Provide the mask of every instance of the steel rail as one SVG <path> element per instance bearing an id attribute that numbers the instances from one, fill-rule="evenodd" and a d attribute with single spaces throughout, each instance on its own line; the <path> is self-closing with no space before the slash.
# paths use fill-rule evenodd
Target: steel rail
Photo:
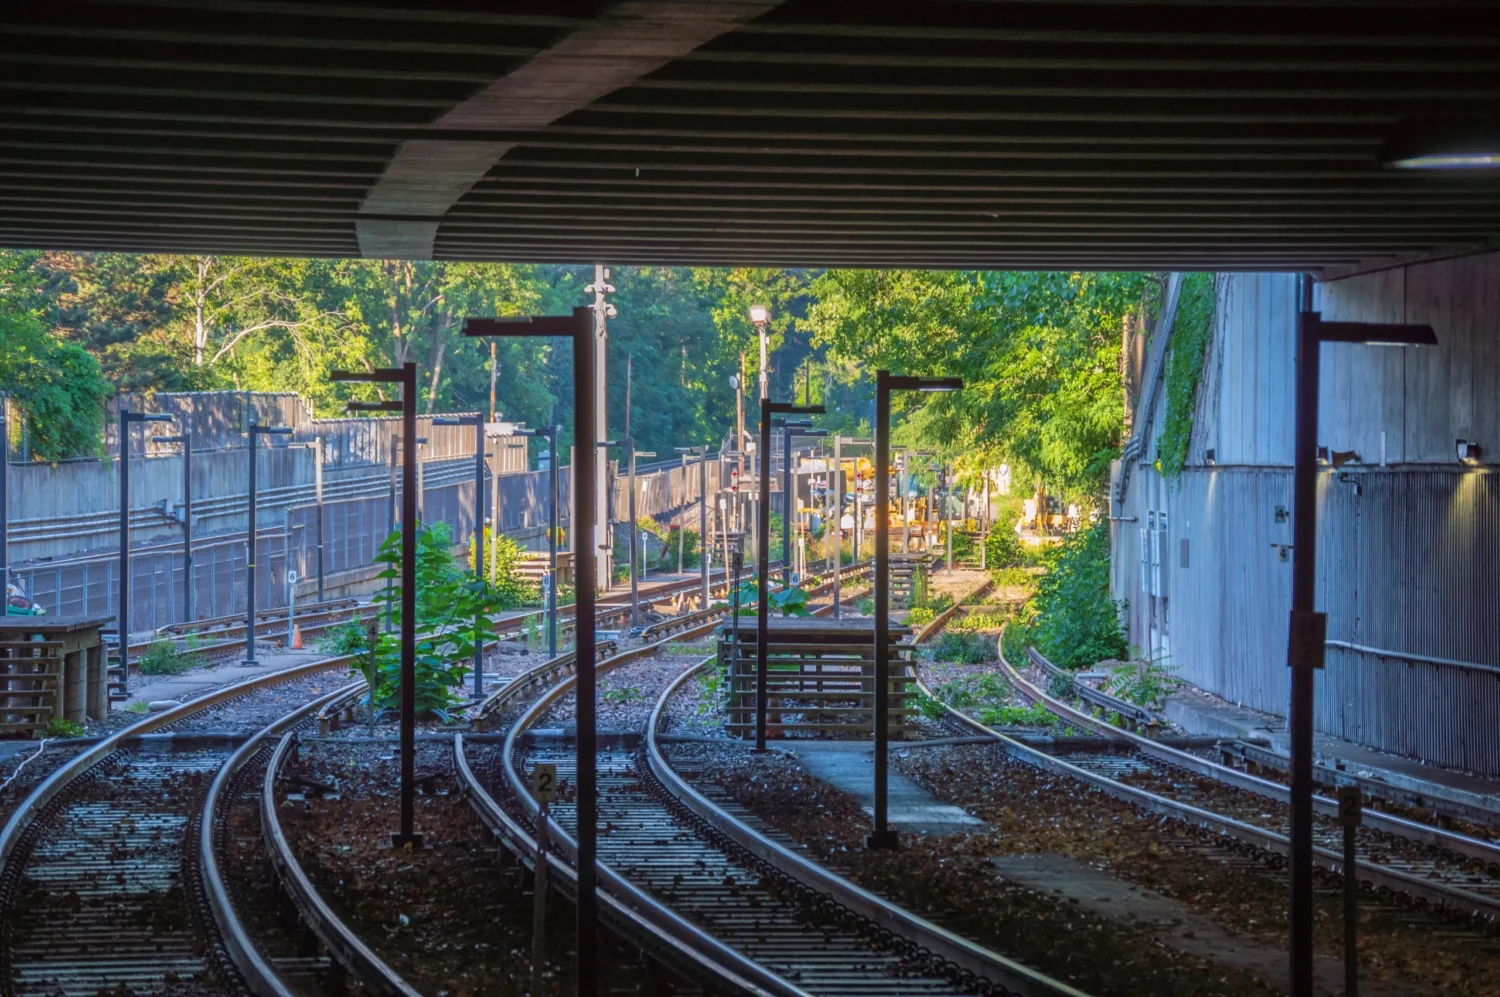
<path id="1" fill-rule="evenodd" d="M 215 815 L 232 779 L 260 750 L 266 739 L 298 726 L 311 716 L 361 693 L 365 687 L 364 680 L 358 680 L 303 705 L 255 734 L 235 751 L 218 771 L 206 795 L 200 820 L 199 855 L 203 884 L 211 913 L 227 951 L 249 989 L 260 997 L 297 997 L 259 952 L 236 913 L 227 888 L 224 884 L 214 843 Z"/>
<path id="2" fill-rule="evenodd" d="M 21 835 L 37 814 L 76 778 L 119 749 L 130 739 L 174 724 L 208 708 L 277 684 L 302 678 L 322 671 L 347 665 L 351 659 L 341 655 L 258 676 L 204 694 L 181 705 L 144 718 L 103 739 L 59 768 L 37 785 L 15 810 L 0 832 L 0 870 L 8 865 Z"/>
<path id="3" fill-rule="evenodd" d="M 1081 726 L 1125 743 L 1146 756 L 1282 804 L 1290 804 L 1290 790 L 1282 784 L 1225 766 L 1105 723 L 1055 700 L 1021 676 L 1005 658 L 1002 650 L 999 658 L 1010 679 L 1026 697 L 1040 697 L 1038 701 L 1050 711 Z M 1366 827 L 1500 867 L 1500 845 L 1427 824 L 1375 810 L 1364 810 L 1362 820 Z M 1339 806 L 1336 800 L 1314 794 L 1314 813 L 1333 819 L 1338 818 Z M 1500 901 L 1495 901 L 1495 911 L 1500 914 Z"/>
<path id="4" fill-rule="evenodd" d="M 1150 812 L 1184 821 L 1274 854 L 1287 855 L 1291 850 L 1288 836 L 1131 786 L 1030 747 L 943 703 L 951 718 L 966 727 L 995 740 L 1011 757 L 1054 774 L 1071 777 Z M 1474 892 L 1436 883 L 1426 878 L 1362 860 L 1356 864 L 1356 875 L 1376 885 L 1410 894 L 1447 907 L 1492 916 L 1500 915 L 1500 901 Z M 1083 728 L 1097 731 L 1109 727 L 1048 697 L 1018 674 L 1004 657 L 1002 649 L 1000 661 L 1021 695 L 1041 704 L 1060 717 Z M 1314 861 L 1327 870 L 1343 874 L 1344 864 L 1342 853 L 1315 845 Z M 1176 750 L 1140 738 L 1136 739 L 1160 750 Z M 1107 728 L 1110 737 L 1125 735 L 1116 728 Z M 1237 777 L 1245 774 L 1226 769 Z M 932 692 L 921 686 L 929 697 Z"/>
<path id="5" fill-rule="evenodd" d="M 364 984 L 370 991 L 383 997 L 422 997 L 417 991 L 383 961 L 333 912 L 301 867 L 281 827 L 275 798 L 276 780 L 296 738 L 295 729 L 282 735 L 267 765 L 262 784 L 260 812 L 263 836 L 267 844 L 271 863 L 278 879 L 292 900 L 302 920 L 323 944 L 332 958 Z"/>
<path id="6" fill-rule="evenodd" d="M 601 861 L 595 864 L 608 901 L 616 912 L 624 915 L 627 927 L 647 928 L 649 934 L 670 943 L 673 954 L 688 956 L 698 968 L 744 992 L 779 997 L 813 997 L 806 991 L 732 949 L 666 907 Z M 505 812 L 474 776 L 465 759 L 461 734 L 455 738 L 455 757 L 471 803 L 500 836 L 513 842 L 513 849 L 524 858 L 535 856 L 536 842 L 529 832 Z M 506 781 L 525 811 L 535 820 L 538 808 L 514 763 L 518 738 L 552 705 L 573 689 L 576 677 L 570 674 L 544 692 L 510 728 L 502 748 Z M 560 870 L 568 882 L 576 883 L 576 840 L 554 822 L 549 828 L 549 839 L 566 857 L 549 854 L 549 868 Z M 614 654 L 596 666 L 596 673 L 602 675 L 632 661 L 653 655 L 671 642 L 669 638 Z M 681 636 L 699 636 L 711 632 L 718 625 L 715 620 L 689 631 Z"/>
<path id="7" fill-rule="evenodd" d="M 656 737 L 667 703 L 680 686 L 706 666 L 705 662 L 683 672 L 662 693 L 648 721 L 645 745 L 651 772 L 672 795 L 714 829 L 763 862 L 805 886 L 830 898 L 856 915 L 897 937 L 912 941 L 938 961 L 1021 997 L 1085 997 L 1084 992 L 985 948 L 924 919 L 865 890 L 820 865 L 764 837 L 710 801 L 676 773 L 663 754 Z"/>

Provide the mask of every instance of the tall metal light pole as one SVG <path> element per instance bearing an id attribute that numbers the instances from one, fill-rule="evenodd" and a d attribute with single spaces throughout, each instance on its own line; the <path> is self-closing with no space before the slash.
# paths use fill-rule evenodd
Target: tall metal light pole
<path id="1" fill-rule="evenodd" d="M 193 593 L 194 582 L 192 542 L 192 457 L 191 432 L 185 431 L 181 435 L 155 437 L 158 443 L 178 443 L 183 460 L 183 619 L 190 622 L 193 618 Z"/>
<path id="2" fill-rule="evenodd" d="M 597 997 L 599 960 L 597 881 L 597 787 L 596 678 L 593 664 L 596 654 L 595 617 L 595 561 L 584 554 L 587 546 L 579 540 L 575 568 L 576 660 L 581 664 L 576 673 L 577 752 L 577 937 L 578 941 L 577 980 L 579 997 Z M 576 452 L 573 484 L 575 536 L 595 520 L 595 468 L 597 460 L 591 428 L 595 423 L 595 373 L 593 347 L 594 324 L 589 308 L 577 308 L 570 317 L 465 320 L 464 335 L 472 336 L 568 337 L 573 343 Z"/>
<path id="3" fill-rule="evenodd" d="M 433 425 L 472 425 L 475 430 L 474 446 L 475 450 L 474 477 L 475 495 L 473 532 L 475 553 L 474 570 L 476 580 L 485 581 L 484 558 L 484 527 L 486 515 L 485 462 L 485 417 L 481 412 L 476 414 L 433 418 Z M 483 617 L 477 613 L 474 621 L 473 686 L 473 696 L 476 701 L 483 699 Z"/>
<path id="4" fill-rule="evenodd" d="M 888 825 L 889 666 L 890 648 L 888 643 L 890 582 L 889 577 L 889 425 L 891 392 L 898 390 L 938 392 L 961 390 L 964 382 L 958 378 L 928 378 L 893 376 L 887 370 L 877 370 L 876 375 L 875 470 L 876 513 L 875 518 L 874 612 L 874 830 L 866 840 L 869 849 L 892 849 L 898 846 L 898 836 Z"/>
<path id="5" fill-rule="evenodd" d="M 352 411 L 400 412 L 402 419 L 402 505 L 400 551 L 401 560 L 400 703 L 400 827 L 391 837 L 394 846 L 422 847 L 422 837 L 414 828 L 414 749 L 417 517 L 417 470 L 416 419 L 417 391 L 416 364 L 409 362 L 398 368 L 385 368 L 366 372 L 334 371 L 329 375 L 332 381 L 389 384 L 400 386 L 402 399 L 368 403 L 352 401 L 347 407 Z"/>
<path id="6" fill-rule="evenodd" d="M 549 464 L 549 568 L 550 580 L 545 607 L 548 620 L 548 640 L 549 658 L 557 656 L 558 621 L 557 616 L 557 548 L 559 492 L 558 488 L 557 437 L 560 426 L 553 425 L 536 429 L 519 431 L 518 435 L 547 438 L 548 442 Z"/>
<path id="7" fill-rule="evenodd" d="M 687 455 L 696 454 L 699 458 L 700 482 L 699 510 L 700 530 L 700 567 L 702 608 L 707 609 L 710 603 L 710 588 L 709 545 L 707 521 L 707 457 L 710 447 L 704 445 L 699 447 L 683 448 L 675 448 L 677 452 L 683 454 L 685 462 Z"/>
<path id="8" fill-rule="evenodd" d="M 594 396 L 590 407 L 593 413 L 592 437 L 597 440 L 608 439 L 607 362 L 608 345 L 607 320 L 617 316 L 616 306 L 607 300 L 606 295 L 615 293 L 615 287 L 609 283 L 610 270 L 602 264 L 595 264 L 593 283 L 585 287 L 584 292 L 592 296 L 593 341 L 585 346 L 593 352 L 594 382 L 588 387 Z M 604 497 L 608 496 L 607 462 L 595 461 L 591 451 L 587 459 L 595 470 L 594 493 L 597 497 L 597 521 L 591 520 L 592 525 L 575 522 L 574 529 L 592 529 L 595 533 L 590 554 L 597 560 L 596 577 L 602 579 L 605 590 L 612 587 L 613 550 L 610 533 L 609 509 Z M 590 433 L 575 428 L 575 435 L 581 439 Z M 579 544 L 578 549 L 583 552 L 585 545 Z"/>
<path id="9" fill-rule="evenodd" d="M 120 465 L 120 512 L 119 525 L 120 547 L 119 582 L 119 607 L 118 620 L 120 639 L 120 659 L 122 666 L 128 663 L 130 608 L 130 573 L 129 554 L 130 540 L 129 517 L 129 482 L 130 426 L 135 423 L 166 422 L 173 420 L 170 414 L 131 412 L 122 401 L 119 412 L 118 434 Z"/>
<path id="10" fill-rule="evenodd" d="M 771 435 L 773 414 L 825 414 L 824 405 L 802 406 L 761 398 L 759 458 L 760 468 L 758 476 L 759 505 L 757 511 L 757 580 L 758 588 L 756 707 L 756 751 L 766 751 L 768 684 L 768 657 L 767 653 L 769 600 L 769 499 Z M 737 645 L 739 636 L 736 632 L 733 639 Z"/>
<path id="11" fill-rule="evenodd" d="M 1312 309 L 1312 279 L 1305 275 L 1300 278 L 1295 399 L 1293 511 L 1293 568 L 1288 657 L 1291 674 L 1291 693 L 1288 719 L 1291 738 L 1290 827 L 1290 972 L 1293 997 L 1313 996 L 1314 935 L 1313 830 L 1313 750 L 1315 671 L 1325 664 L 1326 616 L 1315 609 L 1317 513 L 1317 443 L 1321 344 L 1328 342 L 1405 346 L 1436 345 L 1437 339 L 1431 325 L 1325 322 Z"/>
<path id="12" fill-rule="evenodd" d="M 243 662 L 248 665 L 260 664 L 255 657 L 255 625 L 257 570 L 257 537 L 258 441 L 261 435 L 291 435 L 291 427 L 261 425 L 256 423 L 253 414 L 247 428 L 248 440 L 247 578 L 246 657 Z"/>

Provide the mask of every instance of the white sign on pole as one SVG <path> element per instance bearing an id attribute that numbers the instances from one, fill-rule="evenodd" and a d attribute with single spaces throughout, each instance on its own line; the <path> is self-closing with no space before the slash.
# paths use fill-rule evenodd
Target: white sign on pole
<path id="1" fill-rule="evenodd" d="M 548 803 L 555 802 L 557 795 L 557 768 L 555 764 L 549 763 L 538 763 L 533 767 L 532 772 L 531 792 L 535 800 L 540 803 Z"/>

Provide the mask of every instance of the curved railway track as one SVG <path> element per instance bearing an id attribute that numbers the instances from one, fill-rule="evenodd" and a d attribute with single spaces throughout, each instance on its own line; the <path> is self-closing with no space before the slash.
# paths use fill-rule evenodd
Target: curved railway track
<path id="1" fill-rule="evenodd" d="M 237 942 L 235 926 L 218 924 L 212 914 L 217 878 L 195 846 L 206 792 L 245 737 L 295 724 L 342 691 L 324 692 L 323 673 L 348 666 L 348 658 L 331 658 L 238 683 L 145 719 L 83 751 L 36 786 L 0 832 L 0 922 L 0 987 L 7 996 L 37 993 L 89 997 L 107 991 L 241 994 L 245 987 L 226 955 Z M 225 730 L 222 708 L 232 703 L 240 730 Z M 287 696 L 310 695 L 311 701 L 288 712 Z"/>
<path id="2" fill-rule="evenodd" d="M 1040 705 L 1071 727 L 1086 730 L 1111 742 L 1111 751 L 1046 751 L 1025 744 L 944 703 L 948 718 L 973 733 L 996 740 L 1012 758 L 1054 773 L 1069 776 L 1148 811 L 1181 820 L 1273 854 L 1289 854 L 1289 790 L 1285 785 L 1251 775 L 1112 725 L 1052 697 L 1028 679 L 1000 651 L 999 673 L 1024 700 Z M 1358 837 L 1356 876 L 1364 882 L 1463 913 L 1494 919 L 1500 912 L 1500 845 L 1425 823 L 1367 808 Z M 1345 873 L 1337 801 L 1319 795 L 1316 799 L 1315 862 L 1333 873 Z M 931 698 L 935 693 L 919 680 L 922 692 Z"/>
<path id="3" fill-rule="evenodd" d="M 680 673 L 665 687 L 652 712 L 643 748 L 600 751 L 600 816 L 608 831 L 600 840 L 600 880 L 608 900 L 606 915 L 617 930 L 636 938 L 652 935 L 671 951 L 691 953 L 692 976 L 719 976 L 718 986 L 784 995 L 1012 993 L 1034 995 L 1078 995 L 1077 991 L 961 939 L 867 893 L 753 831 L 699 795 L 672 771 L 654 738 L 666 701 L 711 658 Z M 534 856 L 537 810 L 526 787 L 526 766 L 539 762 L 556 764 L 562 782 L 570 777 L 575 759 L 572 750 L 522 744 L 523 735 L 568 694 L 574 682 L 569 674 L 537 698 L 513 724 L 494 764 L 472 763 L 461 737 L 456 744 L 456 760 L 471 802 L 490 826 L 522 856 Z M 559 804 L 550 836 L 563 859 L 549 853 L 549 863 L 565 885 L 573 882 L 572 806 Z M 601 676 L 660 649 L 660 642 L 610 656 L 597 667 Z M 684 638 L 708 633 L 715 624 L 711 621 L 684 631 Z M 479 777 L 493 772 L 493 784 Z"/>

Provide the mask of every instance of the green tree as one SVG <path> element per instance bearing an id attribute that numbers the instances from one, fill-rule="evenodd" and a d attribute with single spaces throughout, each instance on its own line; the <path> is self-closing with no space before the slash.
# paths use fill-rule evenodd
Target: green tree
<path id="1" fill-rule="evenodd" d="M 39 460 L 53 461 L 98 452 L 101 444 L 101 406 L 109 391 L 97 361 L 86 349 L 52 335 L 42 320 L 44 275 L 39 271 L 40 254 L 0 249 L 0 392 L 9 396 L 12 404 L 26 418 L 31 452 Z"/>
<path id="2" fill-rule="evenodd" d="M 1074 669 L 1090 667 L 1101 660 L 1125 658 L 1128 649 L 1120 620 L 1121 606 L 1111 597 L 1109 579 L 1109 541 L 1107 523 L 1101 521 L 1070 536 L 1048 556 L 1048 571 L 1040 578 L 1033 606 L 1036 620 L 1030 631 L 1038 649 L 1058 666 Z"/>

